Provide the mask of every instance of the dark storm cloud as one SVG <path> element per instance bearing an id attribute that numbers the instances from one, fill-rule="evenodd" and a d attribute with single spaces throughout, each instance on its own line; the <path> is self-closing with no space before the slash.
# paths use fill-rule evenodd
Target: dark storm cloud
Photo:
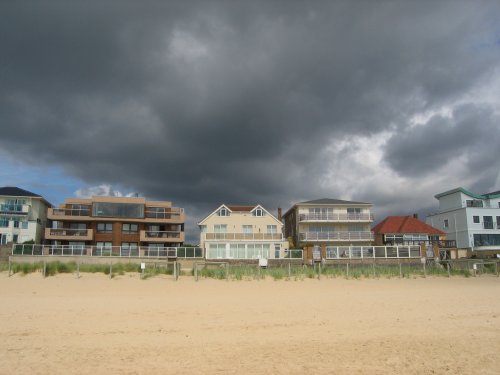
<path id="1" fill-rule="evenodd" d="M 486 108 L 457 110 L 452 120 L 435 117 L 422 127 L 408 130 L 406 126 L 414 115 L 452 103 L 496 71 L 498 58 L 497 31 L 498 9 L 494 2 L 471 3 L 467 2 L 268 2 L 102 2 L 97 3 L 59 2 L 3 2 L 0 6 L 0 34 L 2 39 L 0 89 L 2 135 L 0 145 L 8 153 L 27 162 L 62 166 L 66 172 L 91 184 L 107 183 L 125 186 L 153 198 L 172 199 L 178 206 L 191 206 L 199 213 L 222 202 L 243 203 L 258 201 L 270 206 L 287 205 L 299 198 L 317 198 L 319 194 L 338 198 L 343 192 L 318 186 L 328 165 L 320 151 L 338 140 L 397 131 L 386 154 L 387 163 L 402 176 L 433 171 L 432 153 L 448 159 L 467 147 L 471 166 L 483 156 L 474 154 L 467 139 L 459 135 L 465 131 L 477 145 L 485 128 L 472 132 L 467 125 L 483 120 L 491 133 L 494 115 Z M 443 148 L 430 147 L 438 141 L 449 143 Z M 418 149 L 428 152 L 421 158 Z"/>

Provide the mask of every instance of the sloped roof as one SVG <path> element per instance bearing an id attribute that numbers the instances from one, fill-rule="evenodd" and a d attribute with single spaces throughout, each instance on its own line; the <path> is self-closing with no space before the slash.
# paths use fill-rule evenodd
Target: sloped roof
<path id="1" fill-rule="evenodd" d="M 0 195 L 6 196 L 23 197 L 41 197 L 41 195 L 36 194 L 26 190 L 16 187 L 0 187 Z"/>
<path id="2" fill-rule="evenodd" d="M 300 202 L 299 204 L 331 204 L 335 205 L 352 204 L 356 204 L 371 205 L 371 203 L 362 202 L 348 201 L 335 199 L 325 198 L 320 198 L 322 199 L 318 199 L 309 201 Z"/>
<path id="3" fill-rule="evenodd" d="M 473 198 L 480 199 L 486 199 L 499 198 L 500 196 L 500 191 L 498 191 L 481 195 L 469 191 L 461 187 L 460 187 L 435 195 L 435 198 L 438 199 L 444 196 L 460 192 Z"/>
<path id="4" fill-rule="evenodd" d="M 444 235 L 445 233 L 411 216 L 388 216 L 382 221 L 374 227 L 372 228 L 373 232 L 382 234 L 391 233 L 418 233 L 438 235 Z"/>

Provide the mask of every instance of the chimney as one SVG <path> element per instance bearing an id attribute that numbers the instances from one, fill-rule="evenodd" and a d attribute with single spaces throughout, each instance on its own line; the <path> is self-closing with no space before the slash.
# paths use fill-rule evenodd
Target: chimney
<path id="1" fill-rule="evenodd" d="M 278 213 L 278 220 L 281 221 L 282 219 L 282 208 L 278 207 L 277 211 Z"/>
<path id="2" fill-rule="evenodd" d="M 415 213 L 413 214 L 413 218 L 418 219 L 418 215 L 419 214 Z"/>

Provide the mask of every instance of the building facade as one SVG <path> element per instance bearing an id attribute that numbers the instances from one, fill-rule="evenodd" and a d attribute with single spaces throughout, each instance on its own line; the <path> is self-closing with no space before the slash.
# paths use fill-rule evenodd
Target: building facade
<path id="1" fill-rule="evenodd" d="M 4 245 L 8 243 L 22 243 L 28 241 L 32 241 L 38 244 L 42 241 L 47 219 L 47 209 L 52 206 L 42 196 L 17 187 L 0 187 L 0 244 Z"/>
<path id="2" fill-rule="evenodd" d="M 470 192 L 462 188 L 458 188 L 438 194 L 435 197 L 439 202 L 438 212 L 427 217 L 426 222 L 433 227 L 443 231 L 447 234 L 447 238 L 451 240 L 455 240 L 458 248 L 468 249 L 472 251 L 487 251 L 500 252 L 500 191 L 481 195 Z"/>
<path id="3" fill-rule="evenodd" d="M 260 205 L 245 206 L 227 205 L 223 204 L 198 223 L 200 230 L 200 245 L 204 250 L 206 259 L 274 259 L 284 257 L 288 250 L 288 241 L 283 239 L 282 229 L 283 225 L 279 220 Z"/>
<path id="4" fill-rule="evenodd" d="M 285 226 L 285 237 L 291 239 L 295 247 L 304 248 L 307 255 L 307 248 L 320 248 L 324 257 L 329 247 L 340 246 L 360 246 L 371 245 L 374 237 L 371 227 L 373 220 L 372 203 L 356 202 L 325 198 L 297 203 L 283 215 Z"/>
<path id="5" fill-rule="evenodd" d="M 89 246 L 107 249 L 118 246 L 135 254 L 139 247 L 158 248 L 181 246 L 185 239 L 184 226 L 185 218 L 184 209 L 172 207 L 171 201 L 147 201 L 143 198 L 114 197 L 95 196 L 89 199 L 68 199 L 58 208 L 52 208 L 48 210 L 49 227 L 45 229 L 45 242 L 54 245 L 69 245 L 83 248 Z"/>

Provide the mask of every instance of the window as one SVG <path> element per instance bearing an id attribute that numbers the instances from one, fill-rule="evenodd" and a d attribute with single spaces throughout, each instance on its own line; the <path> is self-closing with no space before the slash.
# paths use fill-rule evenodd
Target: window
<path id="1" fill-rule="evenodd" d="M 361 208 L 347 208 L 347 213 L 352 214 L 360 214 L 361 212 Z"/>
<path id="2" fill-rule="evenodd" d="M 121 244 L 122 249 L 121 253 L 123 256 L 127 256 L 138 255 L 138 245 L 137 243 L 127 242 L 122 242 L 122 246 Z"/>
<path id="3" fill-rule="evenodd" d="M 96 242 L 96 247 L 98 248 L 105 249 L 103 248 L 110 249 L 111 249 L 112 245 L 112 242 Z"/>
<path id="4" fill-rule="evenodd" d="M 201 233 L 205 233 L 207 230 L 207 226 L 205 225 L 200 225 L 200 227 Z"/>
<path id="5" fill-rule="evenodd" d="M 497 229 L 500 229 L 500 216 L 496 216 L 496 225 Z"/>
<path id="6" fill-rule="evenodd" d="M 22 229 L 28 229 L 28 221 L 23 221 L 21 224 Z"/>
<path id="7" fill-rule="evenodd" d="M 253 232 L 253 226 L 251 225 L 242 225 L 242 233 L 247 234 L 252 234 Z"/>
<path id="8" fill-rule="evenodd" d="M 112 228 L 113 224 L 111 223 L 98 223 L 97 226 L 97 233 L 112 233 Z"/>
<path id="9" fill-rule="evenodd" d="M 227 257 L 234 259 L 246 259 L 245 246 L 244 244 L 239 244 L 231 243 L 230 246 L 229 252 L 229 256 Z"/>
<path id="10" fill-rule="evenodd" d="M 207 258 L 212 259 L 225 259 L 226 257 L 226 245 L 224 244 L 210 244 L 207 253 Z"/>
<path id="11" fill-rule="evenodd" d="M 99 202 L 95 202 L 92 209 L 93 211 L 93 216 L 102 217 L 116 217 L 139 218 L 144 218 L 144 204 L 119 203 Z"/>
<path id="12" fill-rule="evenodd" d="M 18 241 L 18 236 L 19 235 L 15 234 L 13 236 L 13 243 L 17 243 Z"/>
<path id="13" fill-rule="evenodd" d="M 483 216 L 483 225 L 484 229 L 493 229 L 493 220 L 492 216 Z"/>
<path id="14" fill-rule="evenodd" d="M 255 209 L 253 212 L 253 216 L 260 217 L 264 216 L 264 211 L 261 209 Z"/>
<path id="15" fill-rule="evenodd" d="M 483 201 L 481 200 L 467 200 L 466 203 L 467 207 L 483 207 Z"/>
<path id="16" fill-rule="evenodd" d="M 478 216 L 473 216 L 473 223 L 480 223 L 480 217 Z"/>
<path id="17" fill-rule="evenodd" d="M 267 225 L 267 233 L 270 234 L 276 234 L 277 232 L 277 226 L 275 225 Z"/>
<path id="18" fill-rule="evenodd" d="M 449 228 L 449 223 L 448 219 L 444 219 L 444 220 L 443 224 L 444 228 Z"/>
<path id="19" fill-rule="evenodd" d="M 479 246 L 500 246 L 500 234 L 474 234 L 474 246 L 478 247 Z"/>
<path id="20" fill-rule="evenodd" d="M 19 228 L 19 221 L 15 220 L 13 223 L 13 227 L 15 228 Z"/>
<path id="21" fill-rule="evenodd" d="M 9 223 L 8 219 L 2 218 L 0 218 L 0 227 L 3 228 L 8 228 L 9 224 Z"/>
<path id="22" fill-rule="evenodd" d="M 214 233 L 227 233 L 227 225 L 225 224 L 214 224 Z"/>
<path id="23" fill-rule="evenodd" d="M 138 233 L 138 224 L 130 223 L 123 223 L 122 226 L 122 232 L 126 234 Z"/>
<path id="24" fill-rule="evenodd" d="M 276 259 L 279 259 L 280 258 L 280 254 L 281 246 L 280 244 L 274 244 L 275 254 L 274 254 Z"/>
<path id="25" fill-rule="evenodd" d="M 225 209 L 226 208 L 221 208 L 218 213 L 218 216 L 230 216 L 230 214 L 229 210 Z"/>

